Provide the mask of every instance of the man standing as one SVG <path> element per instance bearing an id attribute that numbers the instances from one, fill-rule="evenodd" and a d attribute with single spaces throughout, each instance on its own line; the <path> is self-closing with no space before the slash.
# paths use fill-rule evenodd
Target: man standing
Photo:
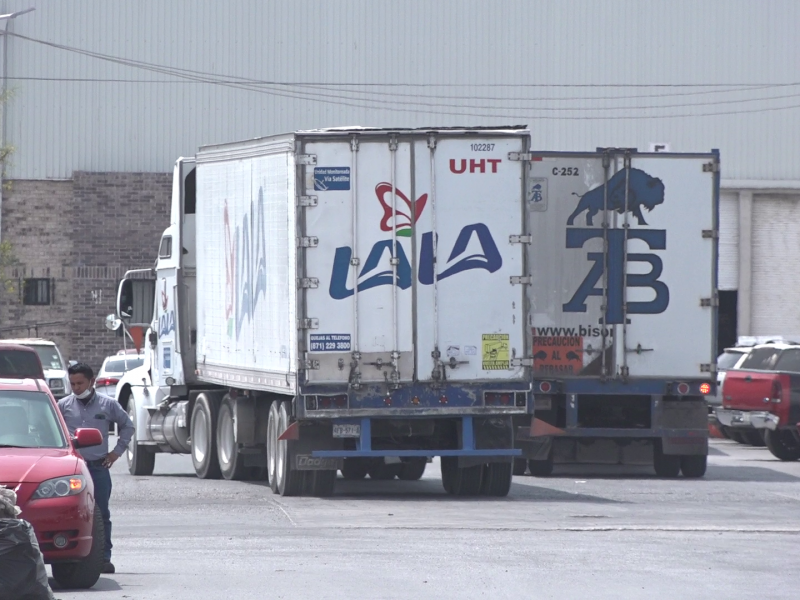
<path id="1" fill-rule="evenodd" d="M 103 445 L 78 450 L 86 461 L 94 483 L 96 502 L 101 512 L 105 527 L 105 541 L 103 573 L 110 574 L 116 571 L 111 559 L 111 525 L 109 505 L 112 483 L 109 469 L 126 449 L 132 438 L 134 431 L 134 426 L 128 415 L 115 400 L 97 393 L 94 389 L 95 380 L 93 370 L 87 364 L 79 363 L 68 368 L 69 378 L 73 393 L 59 401 L 58 406 L 72 436 L 77 428 L 97 428 L 103 436 Z M 117 423 L 119 431 L 119 440 L 113 451 L 107 452 L 110 423 Z"/>

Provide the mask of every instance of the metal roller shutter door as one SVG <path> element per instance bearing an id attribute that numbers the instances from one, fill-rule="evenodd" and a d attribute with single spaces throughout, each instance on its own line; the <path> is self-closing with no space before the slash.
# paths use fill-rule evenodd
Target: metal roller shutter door
<path id="1" fill-rule="evenodd" d="M 719 249 L 718 272 L 718 290 L 738 290 L 739 280 L 739 211 L 738 192 L 724 192 L 720 194 L 719 219 Z"/>
<path id="2" fill-rule="evenodd" d="M 752 290 L 752 334 L 757 335 L 771 335 L 800 336 L 800 195 L 786 196 L 754 195 L 753 208 Z"/>

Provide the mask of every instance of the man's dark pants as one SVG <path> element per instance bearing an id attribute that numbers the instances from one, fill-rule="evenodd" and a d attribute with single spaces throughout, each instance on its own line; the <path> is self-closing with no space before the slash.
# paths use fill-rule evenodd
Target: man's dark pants
<path id="1" fill-rule="evenodd" d="M 111 541 L 111 534 L 112 524 L 110 518 L 109 504 L 112 488 L 112 482 L 109 469 L 102 466 L 102 460 L 87 463 L 94 483 L 96 505 L 100 510 L 103 519 L 105 531 L 105 539 L 104 558 L 106 562 L 110 562 L 111 558 L 111 552 L 113 545 Z"/>

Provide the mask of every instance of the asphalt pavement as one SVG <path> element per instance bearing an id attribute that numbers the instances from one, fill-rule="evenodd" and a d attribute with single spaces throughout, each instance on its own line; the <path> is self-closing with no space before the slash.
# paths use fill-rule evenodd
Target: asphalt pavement
<path id="1" fill-rule="evenodd" d="M 429 465 L 421 481 L 338 481 L 336 494 L 329 499 L 276 497 L 263 482 L 202 481 L 195 477 L 189 456 L 158 455 L 153 477 L 130 477 L 122 459 L 113 468 L 112 514 L 116 575 L 104 575 L 91 591 L 63 591 L 51 580 L 57 599 L 197 600 L 334 599 L 610 599 L 796 599 L 799 593 L 800 519 L 800 462 L 782 464 L 765 449 L 744 446 L 725 440 L 713 440 L 705 479 L 657 479 L 647 467 L 558 466 L 549 478 L 515 477 L 508 499 L 461 499 L 446 495 L 440 483 L 438 460 Z"/>

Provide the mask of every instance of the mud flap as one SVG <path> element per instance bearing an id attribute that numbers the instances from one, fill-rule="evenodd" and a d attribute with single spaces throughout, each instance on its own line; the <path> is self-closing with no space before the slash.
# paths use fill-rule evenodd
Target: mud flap
<path id="1" fill-rule="evenodd" d="M 664 401 L 662 407 L 660 418 L 660 422 L 655 425 L 662 429 L 696 430 L 696 434 L 678 436 L 668 435 L 662 436 L 662 443 L 663 453 L 667 455 L 708 455 L 708 418 L 706 404 L 702 398 L 697 400 Z"/>
<path id="2" fill-rule="evenodd" d="M 305 423 L 299 423 L 299 434 L 298 439 L 289 439 L 287 450 L 289 463 L 293 469 L 302 471 L 325 470 L 338 470 L 343 467 L 344 459 L 328 457 L 323 458 L 311 456 L 313 451 L 320 451 L 343 450 L 343 440 L 333 438 L 331 424 Z"/>

